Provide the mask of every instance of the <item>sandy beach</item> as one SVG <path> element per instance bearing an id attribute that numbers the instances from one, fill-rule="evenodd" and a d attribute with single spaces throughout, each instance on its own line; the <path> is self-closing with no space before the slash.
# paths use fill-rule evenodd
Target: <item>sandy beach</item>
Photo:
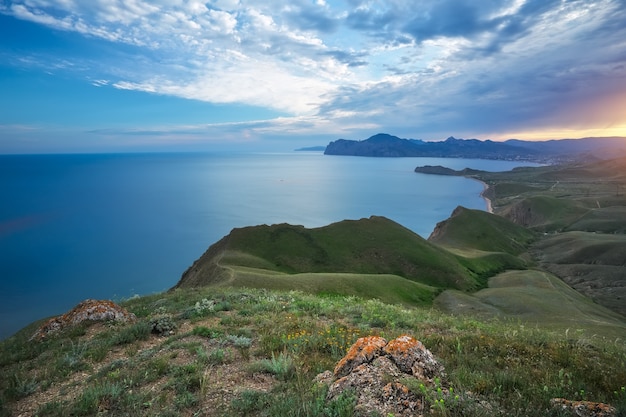
<path id="1" fill-rule="evenodd" d="M 471 178 L 483 184 L 484 190 L 480 193 L 480 197 L 484 199 L 486 203 L 486 207 L 488 212 L 493 214 L 493 209 L 491 200 L 487 197 L 486 198 L 485 194 L 489 188 L 488 184 L 483 181 L 479 180 L 475 178 Z"/>

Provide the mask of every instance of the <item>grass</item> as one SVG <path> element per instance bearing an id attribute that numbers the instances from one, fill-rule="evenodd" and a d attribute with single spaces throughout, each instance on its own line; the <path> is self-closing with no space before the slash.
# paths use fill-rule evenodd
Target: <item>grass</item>
<path id="1" fill-rule="evenodd" d="M 175 334 L 159 335 L 153 333 L 119 344 L 113 343 L 137 325 L 114 326 L 94 325 L 77 334 L 63 333 L 39 343 L 27 342 L 31 332 L 24 331 L 1 343 L 0 415 L 19 412 L 44 416 L 79 415 L 189 415 L 200 413 L 224 416 L 351 416 L 355 397 L 347 395 L 331 403 L 325 402 L 325 388 L 316 384 L 313 379 L 320 372 L 331 369 L 358 337 L 376 334 L 390 339 L 406 332 L 421 340 L 445 366 L 458 402 L 432 394 L 432 400 L 438 400 L 434 415 L 485 415 L 476 406 L 480 401 L 507 415 L 531 416 L 550 415 L 549 400 L 554 397 L 581 399 L 610 402 L 626 413 L 622 389 L 626 380 L 626 347 L 623 339 L 592 338 L 573 329 L 545 328 L 522 321 L 487 319 L 448 315 L 426 307 L 406 307 L 352 296 L 328 295 L 316 296 L 300 292 L 253 289 L 202 288 L 174 291 L 126 301 L 124 305 L 138 315 L 157 306 L 159 315 L 165 309 L 176 324 Z M 229 310 L 212 313 L 199 319 L 183 313 L 204 299 L 229 303 Z M 105 356 L 94 360 L 90 352 L 102 343 L 110 347 Z M 69 360 L 80 365 L 60 373 L 55 364 Z M 515 283 L 517 289 L 528 283 L 519 278 Z M 150 323 L 150 315 L 145 315 L 139 322 Z M 214 414 L 210 410 L 223 410 Z"/>
<path id="2" fill-rule="evenodd" d="M 569 329 L 587 337 L 600 336 L 619 338 L 626 335 L 626 324 L 620 315 L 598 305 L 571 288 L 554 276 L 545 272 L 537 270 L 533 271 L 508 271 L 490 279 L 488 288 L 470 295 L 451 291 L 444 294 L 438 302 L 440 308 L 456 314 L 465 314 L 475 311 L 481 312 L 484 318 L 497 316 L 523 320 L 527 324 L 540 324 L 543 328 Z"/>
<path id="3" fill-rule="evenodd" d="M 290 274 L 272 273 L 266 270 L 262 270 L 242 267 L 232 267 L 233 276 L 228 285 L 232 287 L 253 288 L 262 288 L 278 290 L 298 290 L 316 294 L 356 295 L 365 298 L 377 298 L 389 303 L 399 303 L 411 305 L 429 305 L 439 291 L 438 289 L 427 285 L 412 281 L 396 275 L 374 274 L 324 273 L 310 273 Z"/>
<path id="4" fill-rule="evenodd" d="M 626 266 L 626 259 L 624 255 L 626 252 L 626 235 L 620 234 L 601 234 L 577 231 L 556 234 L 546 238 L 533 247 L 542 262 L 561 264 L 595 264 L 621 266 Z"/>
<path id="5" fill-rule="evenodd" d="M 323 274 L 346 273 L 361 275 L 381 274 L 398 276 L 408 280 L 434 287 L 475 288 L 477 284 L 470 273 L 461 265 L 452 253 L 425 240 L 413 232 L 386 218 L 374 216 L 368 219 L 342 221 L 324 227 L 312 229 L 284 224 L 268 226 L 258 226 L 235 229 L 225 238 L 211 247 L 184 275 L 176 287 L 189 287 L 213 284 L 229 285 L 234 279 L 275 278 L 279 273 L 292 275 L 301 274 Z M 243 268 L 255 273 L 245 276 Z"/>
<path id="6" fill-rule="evenodd" d="M 526 251 L 531 243 L 537 238 L 536 234 L 530 230 L 498 216 L 478 210 L 474 210 L 458 207 L 453 213 L 451 217 L 439 224 L 429 239 L 429 241 L 448 247 L 463 249 L 469 248 L 486 252 L 502 252 L 513 255 L 518 255 Z"/>

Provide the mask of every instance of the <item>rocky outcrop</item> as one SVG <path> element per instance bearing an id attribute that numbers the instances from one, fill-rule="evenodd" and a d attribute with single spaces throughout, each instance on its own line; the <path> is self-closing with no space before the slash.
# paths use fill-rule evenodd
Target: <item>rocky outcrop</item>
<path id="1" fill-rule="evenodd" d="M 571 412 L 576 416 L 581 417 L 613 417 L 617 416 L 617 410 L 613 407 L 607 404 L 587 401 L 573 401 L 560 398 L 556 398 L 551 401 L 553 407 Z"/>
<path id="2" fill-rule="evenodd" d="M 107 321 L 130 322 L 136 321 L 135 315 L 113 302 L 108 300 L 98 300 L 88 299 L 83 301 L 71 310 L 63 315 L 52 318 L 45 322 L 32 336 L 30 340 L 41 340 L 52 334 L 68 327 L 75 326 L 85 322 L 96 321 Z"/>
<path id="3" fill-rule="evenodd" d="M 332 400 L 345 393 L 354 393 L 357 397 L 355 411 L 358 415 L 376 413 L 380 415 L 409 416 L 421 415 L 431 407 L 427 392 L 439 392 L 441 396 L 447 394 L 447 384 L 444 368 L 421 342 L 408 335 L 403 335 L 389 342 L 382 337 L 372 336 L 358 339 L 345 356 L 337 364 L 332 375 L 329 371 L 318 376 L 318 380 L 329 384 L 327 399 Z"/>

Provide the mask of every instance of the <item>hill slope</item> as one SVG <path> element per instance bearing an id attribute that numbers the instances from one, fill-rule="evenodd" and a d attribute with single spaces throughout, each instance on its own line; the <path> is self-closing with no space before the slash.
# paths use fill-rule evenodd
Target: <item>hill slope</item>
<path id="1" fill-rule="evenodd" d="M 476 315 L 484 317 L 507 317 L 546 327 L 577 330 L 620 337 L 626 334 L 626 325 L 622 316 L 598 305 L 576 291 L 552 274 L 536 270 L 510 271 L 498 275 L 489 279 L 489 287 L 472 294 L 468 294 L 453 290 L 444 291 L 435 301 L 435 305 L 444 311 L 455 314 Z"/>
<path id="2" fill-rule="evenodd" d="M 626 230 L 626 157 L 598 162 L 589 162 L 531 168 L 522 168 L 500 173 L 472 172 L 468 175 L 486 182 L 489 186 L 487 194 L 491 199 L 496 214 L 536 232 L 543 232 L 528 251 L 537 263 L 601 305 L 621 314 L 626 314 L 626 264 L 626 238 L 624 234 Z M 456 175 L 463 175 L 463 171 L 457 171 Z"/>
<path id="3" fill-rule="evenodd" d="M 235 229 L 227 236 L 211 247 L 184 273 L 176 288 L 180 288 L 222 283 L 225 279 L 230 284 L 242 279 L 243 267 L 248 275 L 245 280 L 250 281 L 249 273 L 256 270 L 258 280 L 263 280 L 271 275 L 311 273 L 324 274 L 393 275 L 412 281 L 434 287 L 465 289 L 479 288 L 480 284 L 469 270 L 463 266 L 455 255 L 427 241 L 408 229 L 386 218 L 373 216 L 368 219 L 342 221 L 324 227 L 312 229 L 287 224 L 258 226 Z"/>
<path id="4" fill-rule="evenodd" d="M 504 218 L 483 211 L 467 209 L 463 207 L 457 207 L 448 219 L 439 222 L 427 240 L 449 248 L 470 249 L 492 252 L 502 252 L 514 255 L 518 255 L 526 250 L 536 237 L 535 233 Z"/>

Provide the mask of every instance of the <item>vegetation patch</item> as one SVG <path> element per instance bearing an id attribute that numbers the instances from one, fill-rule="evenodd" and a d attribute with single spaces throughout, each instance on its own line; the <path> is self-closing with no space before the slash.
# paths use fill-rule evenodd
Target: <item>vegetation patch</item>
<path id="1" fill-rule="evenodd" d="M 625 413 L 623 387 L 626 377 L 626 347 L 622 339 L 593 337 L 574 328 L 543 327 L 506 319 L 479 320 L 467 315 L 448 315 L 426 307 L 404 307 L 352 296 L 326 295 L 319 296 L 296 292 L 206 287 L 198 289 L 180 290 L 127 301 L 121 304 L 139 317 L 145 309 L 164 307 L 176 324 L 175 334 L 159 335 L 147 332 L 144 337 L 124 338 L 128 343 L 117 344 L 118 334 L 130 332 L 134 324 L 95 327 L 80 334 L 62 334 L 35 344 L 27 340 L 33 332 L 24 330 L 0 344 L 0 404 L 5 415 L 21 414 L 47 416 L 78 415 L 154 415 L 284 416 L 352 416 L 356 398 L 349 392 L 331 402 L 326 400 L 327 389 L 315 382 L 315 376 L 334 367 L 358 338 L 375 334 L 391 340 L 403 334 L 414 334 L 445 366 L 453 397 L 438 397 L 436 388 L 428 388 L 429 402 L 438 404 L 432 415 L 485 415 L 485 408 L 506 415 L 545 416 L 551 413 L 550 402 L 552 398 L 606 402 Z M 199 320 L 182 314 L 204 298 L 229 302 L 230 309 Z M 105 356 L 94 360 L 90 353 L 98 344 L 110 346 Z M 518 289 L 527 284 L 526 280 L 513 276 L 510 284 Z M 81 363 L 60 373 L 57 363 Z M 527 281 L 541 286 L 536 277 Z"/>

